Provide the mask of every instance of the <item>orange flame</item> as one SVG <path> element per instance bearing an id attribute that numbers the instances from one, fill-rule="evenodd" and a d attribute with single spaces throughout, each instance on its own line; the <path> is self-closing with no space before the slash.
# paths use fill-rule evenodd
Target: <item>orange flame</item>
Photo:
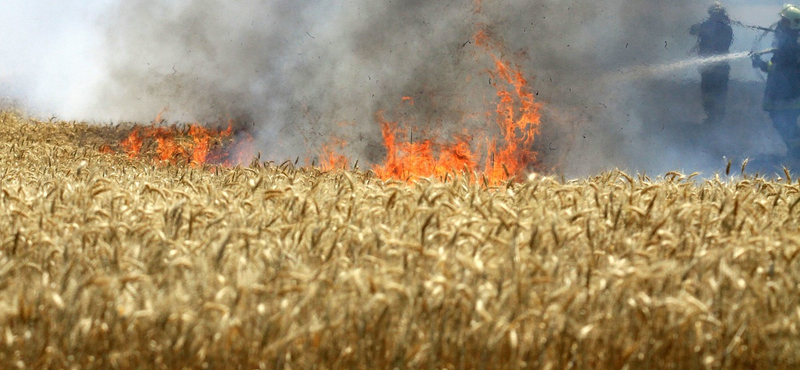
<path id="1" fill-rule="evenodd" d="M 125 140 L 120 144 L 130 158 L 134 158 L 138 156 L 141 151 L 143 144 L 143 140 L 140 134 L 140 127 L 136 126 Z"/>
<path id="2" fill-rule="evenodd" d="M 186 156 L 186 152 L 176 141 L 174 131 L 167 127 L 158 127 L 156 128 L 152 128 L 147 132 L 148 136 L 155 139 L 158 144 L 156 151 L 159 155 L 159 159 L 163 161 L 176 161 L 180 158 Z"/>
<path id="3" fill-rule="evenodd" d="M 320 161 L 319 168 L 324 171 L 330 171 L 338 169 L 344 169 L 349 167 L 349 160 L 346 155 L 339 154 L 336 147 L 341 150 L 346 146 L 346 141 L 339 139 L 334 139 L 335 143 L 329 143 L 323 146 L 319 158 Z"/>
<path id="4" fill-rule="evenodd" d="M 487 160 L 485 167 L 489 179 L 496 180 L 521 174 L 528 165 L 536 163 L 537 153 L 530 149 L 539 130 L 540 123 L 539 106 L 535 103 L 533 94 L 527 89 L 527 82 L 522 73 L 519 69 L 511 69 L 507 62 L 500 60 L 497 56 L 493 55 L 495 63 L 495 77 L 499 77 L 506 84 L 512 86 L 511 90 L 497 82 L 492 83 L 496 89 L 499 100 L 496 107 L 497 117 L 496 121 L 501 131 L 502 143 L 499 147 L 496 140 L 491 141 L 489 152 L 491 156 Z"/>
<path id="5" fill-rule="evenodd" d="M 146 141 L 156 144 L 155 156 L 158 160 L 173 163 L 183 162 L 188 163 L 192 166 L 201 166 L 205 164 L 221 164 L 227 166 L 231 166 L 242 163 L 252 157 L 253 152 L 252 137 L 246 133 L 238 135 L 242 138 L 233 138 L 233 121 L 229 120 L 227 129 L 223 130 L 204 127 L 196 123 L 189 126 L 188 131 L 179 129 L 176 125 L 155 127 L 155 123 L 161 123 L 161 111 L 152 126 L 135 126 L 126 138 L 119 145 L 130 158 L 140 158 L 149 156 L 144 150 Z M 101 148 L 104 153 L 113 152 L 109 145 Z"/>
<path id="6" fill-rule="evenodd" d="M 211 136 L 208 130 L 197 124 L 192 124 L 189 132 L 192 137 L 194 145 L 191 158 L 191 164 L 200 164 L 205 163 L 209 153 L 209 141 L 211 140 Z"/>
<path id="7" fill-rule="evenodd" d="M 464 173 L 475 182 L 481 176 L 486 184 L 496 185 L 509 180 L 519 180 L 525 171 L 533 170 L 537 166 L 538 153 L 532 149 L 536 137 L 540 132 L 539 107 L 520 67 L 506 58 L 505 47 L 494 39 L 489 27 L 479 23 L 473 43 L 492 58 L 494 69 L 488 70 L 496 95 L 493 124 L 475 140 L 471 137 L 463 136 L 451 142 L 441 142 L 433 138 L 418 140 L 404 140 L 408 132 L 400 123 L 385 119 L 381 111 L 376 114 L 387 153 L 383 163 L 372 166 L 373 171 L 383 180 L 398 179 L 412 182 L 420 177 L 445 178 L 450 174 Z M 189 128 L 190 143 L 182 142 L 179 137 L 181 132 L 174 127 L 155 127 L 161 120 L 162 111 L 158 115 L 153 127 L 135 127 L 130 134 L 120 145 L 129 157 L 141 157 L 146 140 L 157 141 L 156 152 L 160 160 L 174 163 L 182 160 L 196 166 L 206 163 L 233 165 L 253 156 L 252 139 L 247 133 L 234 135 L 230 121 L 227 130 L 209 129 L 193 123 Z M 347 144 L 340 138 L 338 143 L 323 146 L 319 152 L 320 168 L 324 171 L 348 167 L 350 160 L 337 152 Z M 401 100 L 409 107 L 414 107 L 415 98 L 404 95 Z M 474 13 L 482 13 L 482 0 L 475 0 Z"/>
<path id="8" fill-rule="evenodd" d="M 209 159 L 212 143 L 213 145 L 212 139 L 216 139 L 221 140 L 230 137 L 232 133 L 233 121 L 229 120 L 227 129 L 223 131 L 206 128 L 198 124 L 192 124 L 189 130 L 189 134 L 192 138 L 193 143 L 191 159 L 191 164 L 197 166 L 204 164 L 213 158 L 212 162 L 219 162 L 224 164 L 226 160 L 219 160 L 222 156 L 218 154 Z M 248 136 L 248 140 L 252 140 L 252 138 Z"/>
<path id="9" fill-rule="evenodd" d="M 346 169 L 349 165 L 349 159 L 344 155 L 337 154 L 335 151 L 330 149 L 329 147 L 325 146 L 323 149 L 323 153 L 320 157 L 320 169 L 324 171 L 330 171 L 338 169 Z"/>
<path id="10" fill-rule="evenodd" d="M 439 144 L 427 139 L 420 142 L 398 142 L 398 136 L 405 136 L 406 131 L 398 126 L 397 122 L 387 122 L 380 112 L 376 117 L 381 125 L 382 134 L 387 151 L 387 155 L 383 164 L 374 166 L 373 171 L 381 178 L 385 180 L 393 178 L 408 181 L 412 181 L 420 177 L 433 177 L 442 178 L 450 173 L 471 172 L 475 169 L 476 163 L 467 141 L 462 140 L 454 144 Z"/>
<path id="11" fill-rule="evenodd" d="M 520 179 L 522 174 L 537 164 L 537 153 L 531 148 L 539 132 L 540 120 L 539 107 L 520 68 L 510 62 L 494 51 L 497 47 L 493 41 L 489 32 L 482 25 L 474 36 L 476 45 L 490 54 L 494 63 L 494 69 L 489 71 L 498 101 L 495 107 L 496 117 L 494 121 L 500 133 L 485 138 L 485 152 L 479 155 L 477 149 L 473 150 L 468 139 L 460 139 L 452 143 L 441 143 L 428 139 L 416 143 L 400 141 L 397 137 L 405 137 L 407 132 L 396 123 L 385 120 L 381 112 L 377 115 L 387 153 L 386 158 L 382 164 L 373 167 L 373 171 L 381 178 L 385 180 L 393 178 L 408 181 L 421 177 L 444 178 L 446 174 L 466 172 L 469 176 L 482 174 L 488 184 L 498 184 L 511 179 Z M 480 157 L 485 158 L 483 167 L 478 169 L 477 162 Z M 402 97 L 403 102 L 414 102 L 410 97 Z"/>

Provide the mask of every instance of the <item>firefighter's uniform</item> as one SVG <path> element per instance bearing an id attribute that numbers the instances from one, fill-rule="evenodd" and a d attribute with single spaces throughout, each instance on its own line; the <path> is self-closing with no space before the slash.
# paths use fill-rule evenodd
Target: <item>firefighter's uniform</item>
<path id="1" fill-rule="evenodd" d="M 757 57 L 753 58 L 753 65 L 768 74 L 763 104 L 764 110 L 768 112 L 775 128 L 779 133 L 787 146 L 787 155 L 794 159 L 800 159 L 800 127 L 798 127 L 797 120 L 800 115 L 800 8 L 793 5 L 785 5 L 780 14 L 782 18 L 775 31 L 775 38 L 773 44 L 775 48 L 773 56 L 769 62 L 764 61 Z"/>
<path id="2" fill-rule="evenodd" d="M 697 49 L 699 55 L 704 57 L 724 54 L 728 53 L 733 40 L 733 32 L 727 12 L 721 4 L 716 3 L 708 9 L 709 18 L 702 22 L 694 25 L 690 29 L 690 34 L 698 38 Z M 707 115 L 708 122 L 718 122 L 722 120 L 725 114 L 730 70 L 730 65 L 725 61 L 700 68 L 702 105 Z"/>

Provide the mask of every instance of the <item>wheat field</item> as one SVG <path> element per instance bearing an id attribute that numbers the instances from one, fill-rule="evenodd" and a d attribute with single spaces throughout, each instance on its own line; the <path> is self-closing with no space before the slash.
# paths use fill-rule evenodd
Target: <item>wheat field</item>
<path id="1" fill-rule="evenodd" d="M 162 165 L 98 151 L 102 144 L 121 141 L 128 129 L 71 122 L 40 122 L 8 109 L 0 113 L 0 363 L 2 369 L 521 369 L 683 369 L 796 368 L 800 362 L 800 233 L 800 183 L 789 174 L 778 179 L 752 175 L 700 177 L 672 172 L 655 178 L 613 171 L 570 182 L 542 175 L 490 189 L 460 177 L 411 184 L 379 181 L 370 172 L 321 170 L 259 162 L 233 168 Z"/>

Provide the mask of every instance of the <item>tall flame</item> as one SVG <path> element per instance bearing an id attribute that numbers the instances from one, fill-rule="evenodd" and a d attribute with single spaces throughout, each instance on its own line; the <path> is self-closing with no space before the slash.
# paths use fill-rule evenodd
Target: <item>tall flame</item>
<path id="1" fill-rule="evenodd" d="M 501 60 L 495 55 L 493 55 L 495 63 L 495 76 L 513 88 L 511 89 L 495 81 L 493 85 L 497 90 L 499 101 L 496 108 L 497 116 L 496 122 L 501 130 L 502 140 L 499 145 L 495 139 L 489 145 L 489 156 L 485 165 L 487 176 L 491 179 L 500 179 L 506 177 L 519 175 L 528 165 L 535 164 L 537 159 L 537 153 L 531 149 L 535 138 L 539 134 L 540 116 L 538 112 L 539 106 L 535 103 L 533 94 L 527 87 L 527 82 L 520 70 L 510 68 L 508 62 Z"/>
<path id="2" fill-rule="evenodd" d="M 194 147 L 191 158 L 191 163 L 196 164 L 200 164 L 205 163 L 209 153 L 209 143 L 211 139 L 211 136 L 208 130 L 196 124 L 190 126 L 189 134 L 192 136 Z"/>
<path id="3" fill-rule="evenodd" d="M 483 50 L 489 53 L 494 63 L 494 68 L 489 71 L 498 101 L 495 107 L 496 116 L 494 120 L 500 135 L 488 135 L 483 138 L 486 144 L 483 153 L 470 145 L 471 138 L 462 138 L 450 143 L 442 143 L 432 139 L 426 139 L 416 142 L 399 140 L 407 134 L 398 122 L 387 121 L 381 112 L 377 115 L 387 153 L 383 163 L 373 167 L 373 171 L 382 179 L 398 179 L 408 181 L 421 177 L 443 178 L 449 173 L 465 173 L 469 176 L 481 175 L 487 183 L 496 184 L 512 179 L 519 179 L 523 173 L 537 164 L 537 154 L 532 148 L 535 138 L 539 134 L 540 118 L 538 105 L 519 66 L 514 65 L 494 50 L 503 48 L 494 42 L 484 27 L 480 25 L 479 29 L 474 36 L 475 44 Z M 402 101 L 413 105 L 414 101 L 409 97 L 403 97 Z M 480 157 L 484 158 L 484 166 L 479 169 L 477 163 Z M 481 6 L 479 0 L 475 6 Z"/>

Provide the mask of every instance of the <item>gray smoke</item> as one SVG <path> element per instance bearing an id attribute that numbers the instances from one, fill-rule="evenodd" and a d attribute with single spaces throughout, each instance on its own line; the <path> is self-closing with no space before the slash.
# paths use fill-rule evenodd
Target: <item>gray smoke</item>
<path id="1" fill-rule="evenodd" d="M 273 160 L 312 154 L 333 135 L 347 141 L 352 156 L 374 162 L 380 160 L 380 133 L 374 114 L 396 107 L 404 96 L 415 97 L 415 114 L 428 120 L 455 124 L 460 112 L 467 112 L 465 104 L 479 93 L 463 93 L 461 80 L 481 72 L 477 65 L 462 67 L 471 49 L 466 48 L 474 30 L 471 2 L 451 2 L 403 1 L 399 2 L 239 1 L 236 5 L 204 0 L 174 2 L 170 4 L 142 0 L 124 2 L 109 23 L 111 55 L 109 59 L 110 81 L 98 106 L 108 109 L 107 113 L 144 121 L 167 105 L 170 119 L 207 122 L 232 117 L 238 121 L 255 125 L 260 149 Z"/>
<path id="2" fill-rule="evenodd" d="M 415 0 L 378 1 L 244 0 L 228 2 L 205 0 L 179 0 L 168 2 L 128 0 L 112 4 L 101 18 L 103 46 L 89 57 L 100 58 L 102 75 L 96 87 L 87 90 L 76 109 L 87 118 L 148 122 L 166 107 L 168 120 L 214 124 L 232 118 L 252 129 L 263 157 L 276 161 L 312 156 L 332 135 L 347 141 L 349 154 L 363 163 L 382 160 L 381 135 L 375 116 L 380 111 L 389 119 L 408 123 L 418 135 L 447 135 L 472 134 L 487 127 L 484 112 L 491 111 L 495 90 L 490 86 L 492 59 L 475 45 L 474 35 L 480 23 L 490 31 L 494 40 L 504 45 L 501 53 L 521 66 L 543 106 L 542 134 L 536 144 L 543 162 L 572 177 L 616 167 L 650 172 L 712 170 L 736 146 L 736 155 L 746 154 L 775 141 L 768 133 L 753 143 L 753 134 L 739 127 L 723 141 L 698 141 L 694 131 L 703 119 L 696 69 L 682 70 L 652 79 L 632 81 L 617 77 L 632 67 L 670 62 L 689 57 L 695 40 L 688 35 L 688 26 L 703 19 L 709 1 L 601 0 L 590 2 L 574 0 L 482 0 L 479 14 L 474 0 L 427 1 Z M 763 123 L 764 118 L 753 98 L 760 88 L 748 88 L 731 96 L 751 100 L 735 113 Z M 402 104 L 403 96 L 413 97 L 415 105 Z"/>

